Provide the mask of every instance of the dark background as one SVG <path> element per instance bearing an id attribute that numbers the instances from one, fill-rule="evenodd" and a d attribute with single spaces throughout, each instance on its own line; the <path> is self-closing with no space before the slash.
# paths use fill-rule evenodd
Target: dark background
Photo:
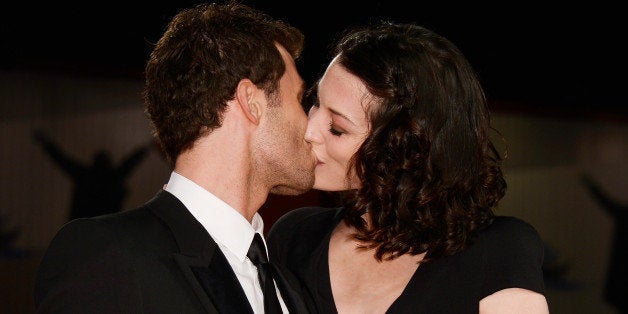
<path id="1" fill-rule="evenodd" d="M 600 1 L 564 4 L 526 2 L 488 5 L 464 5 L 442 2 L 438 4 L 406 1 L 373 1 L 345 2 L 340 0 L 309 2 L 257 1 L 241 1 L 286 21 L 303 30 L 306 36 L 306 49 L 299 65 L 303 78 L 311 84 L 329 59 L 326 47 L 346 26 L 381 19 L 417 22 L 452 40 L 466 55 L 479 73 L 493 111 L 518 111 L 565 116 L 590 117 L 603 116 L 626 120 L 628 96 L 624 87 L 627 67 L 625 41 L 626 23 L 623 9 Z M 25 2 L 5 5 L 1 13 L 0 71 L 32 71 L 80 76 L 125 76 L 141 78 L 143 67 L 152 43 L 156 42 L 169 20 L 178 10 L 200 3 L 196 1 L 151 2 L 147 1 L 97 1 L 70 3 L 52 2 Z"/>
<path id="2" fill-rule="evenodd" d="M 627 59 L 625 9 L 599 1 L 564 4 L 524 2 L 494 5 L 456 4 L 441 2 L 364 1 L 349 3 L 341 1 L 291 2 L 242 1 L 303 29 L 306 36 L 305 53 L 297 66 L 309 84 L 319 75 L 329 60 L 326 47 L 349 25 L 384 18 L 421 24 L 449 38 L 464 52 L 479 73 L 494 112 L 516 113 L 495 119 L 510 147 L 505 169 L 509 186 L 506 200 L 497 213 L 518 216 L 534 225 L 551 249 L 545 258 L 553 275 L 547 282 L 551 313 L 613 313 L 601 294 L 611 255 L 611 238 L 618 225 L 591 196 L 580 180 L 579 174 L 589 173 L 612 198 L 625 202 L 628 115 L 626 87 Z M 133 1 L 47 2 L 6 0 L 0 6 L 0 123 L 1 194 L 0 256 L 8 235 L 17 230 L 20 236 L 9 249 L 26 250 L 35 248 L 33 255 L 14 258 L 0 257 L 0 313 L 33 313 L 32 284 L 35 271 L 44 248 L 65 219 L 71 195 L 72 184 L 31 141 L 31 131 L 40 127 L 73 156 L 87 161 L 92 150 L 102 147 L 121 157 L 132 149 L 129 145 L 142 142 L 147 135 L 148 123 L 139 111 L 137 93 L 146 59 L 171 17 L 180 9 L 200 3 L 196 1 Z M 166 182 L 170 170 L 157 154 L 153 153 L 129 182 L 132 192 L 125 208 L 141 204 Z M 296 198 L 271 196 L 260 210 L 267 228 L 281 215 L 293 208 L 327 203 L 330 199 L 313 191 Z M 35 75 L 11 75 L 26 71 Z M 528 113 L 542 117 L 528 119 Z"/>

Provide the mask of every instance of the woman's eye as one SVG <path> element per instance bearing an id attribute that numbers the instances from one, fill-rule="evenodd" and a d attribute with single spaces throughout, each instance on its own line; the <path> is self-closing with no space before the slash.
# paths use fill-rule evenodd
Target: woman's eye
<path id="1" fill-rule="evenodd" d="M 344 132 L 337 129 L 333 127 L 333 124 L 330 124 L 329 132 L 333 135 L 336 136 L 342 136 L 340 135 L 344 134 Z"/>

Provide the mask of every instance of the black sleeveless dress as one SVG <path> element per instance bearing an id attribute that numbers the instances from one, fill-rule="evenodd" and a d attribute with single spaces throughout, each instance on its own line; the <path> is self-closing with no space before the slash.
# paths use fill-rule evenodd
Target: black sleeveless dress
<path id="1" fill-rule="evenodd" d="M 455 255 L 434 260 L 419 266 L 402 293 L 393 303 L 386 313 L 479 313 L 479 300 L 493 293 L 506 288 L 522 288 L 544 294 L 545 290 L 542 270 L 543 256 L 543 244 L 536 230 L 529 224 L 515 217 L 498 216 L 490 226 L 481 232 L 476 242 L 466 250 Z M 305 207 L 294 210 L 286 214 L 274 223 L 268 235 L 268 244 L 272 262 L 280 264 L 291 272 L 297 279 L 309 309 L 312 313 L 337 314 L 332 294 L 329 276 L 328 257 L 329 242 L 332 231 L 341 220 L 340 208 Z"/>

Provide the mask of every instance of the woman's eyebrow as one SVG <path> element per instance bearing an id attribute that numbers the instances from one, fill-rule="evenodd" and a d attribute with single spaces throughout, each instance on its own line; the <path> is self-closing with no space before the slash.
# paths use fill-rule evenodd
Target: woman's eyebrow
<path id="1" fill-rule="evenodd" d="M 355 126 L 357 126 L 354 122 L 345 115 L 337 111 L 332 108 L 328 108 L 329 111 L 333 114 L 339 116 L 343 118 Z"/>

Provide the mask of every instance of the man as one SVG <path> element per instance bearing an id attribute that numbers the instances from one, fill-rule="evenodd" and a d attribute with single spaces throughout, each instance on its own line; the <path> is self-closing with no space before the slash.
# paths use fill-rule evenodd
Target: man
<path id="1" fill-rule="evenodd" d="M 253 239 L 263 232 L 263 223 L 257 211 L 270 193 L 299 194 L 311 189 L 316 160 L 304 138 L 307 119 L 301 105 L 304 84 L 297 71 L 294 60 L 302 49 L 303 35 L 296 29 L 248 7 L 232 3 L 227 5 L 207 4 L 184 10 L 175 16 L 152 52 L 146 68 L 146 111 L 165 154 L 173 163 L 174 169 L 165 189 L 139 208 L 111 215 L 75 220 L 62 228 L 51 243 L 37 273 L 35 285 L 35 301 L 38 313 L 58 312 L 79 313 L 267 313 L 258 270 L 247 255 Z M 305 311 L 297 291 L 288 284 L 290 278 L 273 268 L 278 302 L 283 312 L 298 313 Z"/>

